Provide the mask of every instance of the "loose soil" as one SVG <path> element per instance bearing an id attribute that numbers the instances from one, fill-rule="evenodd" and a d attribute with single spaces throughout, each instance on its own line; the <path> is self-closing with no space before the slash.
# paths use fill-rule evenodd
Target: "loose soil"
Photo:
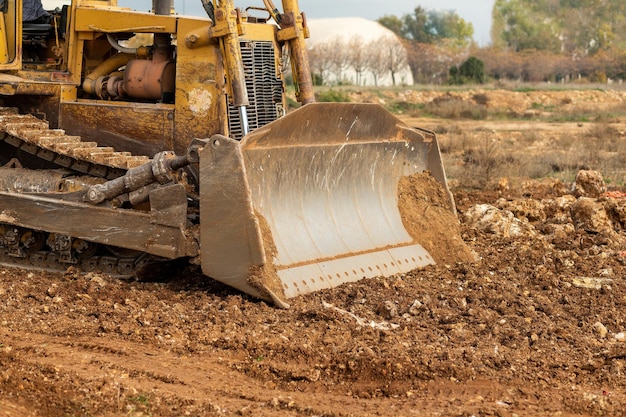
<path id="1" fill-rule="evenodd" d="M 522 181 L 498 188 L 479 190 L 453 188 L 459 219 L 459 233 L 476 262 L 445 262 L 395 277 L 365 280 L 290 300 L 289 310 L 279 309 L 202 277 L 196 269 L 188 268 L 167 282 L 128 282 L 97 274 L 82 275 L 71 269 L 63 274 L 0 268 L 0 417 L 31 416 L 476 416 L 626 416 L 626 200 L 621 190 L 595 190 L 593 180 L 576 187 L 556 180 Z M 441 229 L 441 236 L 457 232 Z"/>

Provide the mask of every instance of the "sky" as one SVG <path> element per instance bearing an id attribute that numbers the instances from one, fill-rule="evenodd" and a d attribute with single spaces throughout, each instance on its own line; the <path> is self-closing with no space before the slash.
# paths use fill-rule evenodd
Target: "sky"
<path id="1" fill-rule="evenodd" d="M 462 18 L 472 23 L 474 28 L 474 38 L 479 45 L 484 46 L 490 43 L 490 34 L 491 16 L 494 0 L 356 0 L 299 0 L 300 8 L 309 18 L 346 17 L 360 17 L 375 20 L 385 15 L 394 15 L 400 17 L 406 14 L 411 14 L 416 7 L 421 6 L 429 10 L 453 10 Z M 205 16 L 200 0 L 175 0 L 175 7 L 178 13 L 183 14 Z M 153 0 L 117 0 L 120 6 L 131 7 L 138 10 L 150 10 Z M 235 7 L 262 6 L 262 0 L 235 0 Z M 280 9 L 281 0 L 273 0 L 274 4 Z"/>

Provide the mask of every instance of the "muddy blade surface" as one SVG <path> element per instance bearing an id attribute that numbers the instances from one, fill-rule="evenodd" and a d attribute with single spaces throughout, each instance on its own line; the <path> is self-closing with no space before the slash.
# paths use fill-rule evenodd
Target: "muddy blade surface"
<path id="1" fill-rule="evenodd" d="M 307 106 L 250 134 L 239 144 L 224 139 L 207 152 L 201 173 L 203 180 L 202 193 L 211 188 L 210 194 L 200 199 L 213 207 L 202 212 L 204 225 L 206 216 L 215 216 L 208 223 L 220 226 L 210 232 L 205 229 L 202 238 L 204 273 L 254 295 L 260 283 L 280 298 L 287 298 L 365 278 L 405 272 L 434 262 L 429 254 L 405 229 L 398 208 L 398 181 L 403 177 L 429 169 L 447 190 L 438 148 L 434 137 L 409 128 L 378 105 L 333 104 L 321 103 Z M 263 266 L 263 273 L 255 275 L 254 290 L 248 290 L 250 268 Z M 227 250 L 223 245 L 226 240 L 234 242 Z M 227 259 L 238 264 L 227 266 Z"/>

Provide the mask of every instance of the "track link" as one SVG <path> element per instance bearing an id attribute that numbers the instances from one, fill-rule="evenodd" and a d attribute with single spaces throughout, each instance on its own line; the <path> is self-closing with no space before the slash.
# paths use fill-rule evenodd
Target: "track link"
<path id="1" fill-rule="evenodd" d="M 79 173 L 107 179 L 113 179 L 123 175 L 127 170 L 145 164 L 151 160 L 146 156 L 135 156 L 128 152 L 119 152 L 110 147 L 103 147 L 94 142 L 85 142 L 78 136 L 67 135 L 63 129 L 50 129 L 48 122 L 29 114 L 19 114 L 18 109 L 9 107 L 0 107 L 0 138 L 14 147 L 56 165 Z"/>
<path id="2" fill-rule="evenodd" d="M 157 261 L 156 257 L 140 252 L 126 252 L 126 256 L 121 256 L 111 249 L 105 246 L 61 235 L 42 232 L 0 223 L 0 265 L 26 269 L 43 270 L 55 272 L 65 272 L 68 268 L 73 266 L 84 272 L 98 272 L 121 278 L 133 278 L 147 264 L 151 261 Z"/>

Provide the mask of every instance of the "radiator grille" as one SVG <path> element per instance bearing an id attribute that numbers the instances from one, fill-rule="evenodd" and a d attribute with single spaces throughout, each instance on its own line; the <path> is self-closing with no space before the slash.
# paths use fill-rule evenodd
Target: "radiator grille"
<path id="1" fill-rule="evenodd" d="M 274 46 L 272 42 L 241 42 L 242 59 L 244 66 L 245 78 L 249 101 L 249 106 L 246 105 L 250 130 L 251 131 L 263 126 L 280 117 L 284 114 L 282 99 L 283 87 L 282 82 L 276 75 L 276 63 Z M 238 140 L 243 137 L 243 128 L 238 108 L 229 104 L 229 128 L 231 137 Z"/>

